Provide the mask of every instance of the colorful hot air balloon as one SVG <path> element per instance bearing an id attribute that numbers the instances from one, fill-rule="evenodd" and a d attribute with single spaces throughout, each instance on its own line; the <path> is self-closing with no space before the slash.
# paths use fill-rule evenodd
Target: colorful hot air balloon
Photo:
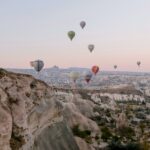
<path id="1" fill-rule="evenodd" d="M 68 37 L 70 38 L 71 42 L 75 36 L 75 32 L 73 31 L 69 31 L 68 33 Z"/>
<path id="2" fill-rule="evenodd" d="M 137 64 L 140 68 L 141 62 L 140 61 L 137 61 Z"/>
<path id="3" fill-rule="evenodd" d="M 91 53 L 94 49 L 95 47 L 93 44 L 89 44 L 91 45 L 88 45 L 88 48 Z"/>
<path id="4" fill-rule="evenodd" d="M 81 21 L 80 24 L 80 25 L 83 30 L 86 25 L 86 22 L 85 21 Z"/>
<path id="5" fill-rule="evenodd" d="M 117 65 L 114 65 L 114 69 L 117 69 Z"/>
<path id="6" fill-rule="evenodd" d="M 80 76 L 79 72 L 71 72 L 69 76 L 71 76 L 69 77 L 73 80 L 74 84 L 76 81 Z"/>
<path id="7" fill-rule="evenodd" d="M 88 71 L 89 72 L 86 72 L 85 76 L 85 80 L 88 84 L 89 83 L 92 77 L 92 72 Z"/>
<path id="8" fill-rule="evenodd" d="M 92 68 L 92 72 L 96 75 L 98 73 L 99 69 L 99 67 L 97 66 L 93 66 Z"/>
<path id="9" fill-rule="evenodd" d="M 38 72 L 39 72 L 43 69 L 44 65 L 44 62 L 41 60 L 34 60 L 36 61 L 31 61 L 30 63 L 31 67 L 35 67 L 33 68 Z"/>

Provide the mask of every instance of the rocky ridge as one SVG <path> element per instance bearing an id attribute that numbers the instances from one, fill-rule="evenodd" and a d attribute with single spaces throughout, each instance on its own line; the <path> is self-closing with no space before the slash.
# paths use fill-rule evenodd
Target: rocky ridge
<path id="1" fill-rule="evenodd" d="M 34 149 L 38 150 L 38 149 L 42 150 L 46 149 L 53 150 L 53 149 L 57 150 L 68 149 L 77 150 L 79 149 L 76 143 L 72 133 L 70 129 L 65 122 L 61 113 L 62 109 L 62 105 L 55 97 L 54 91 L 43 82 L 37 80 L 32 77 L 33 76 L 10 73 L 6 71 L 1 69 L 0 72 L 0 150 L 30 150 Z M 47 138 L 47 141 L 44 140 Z"/>

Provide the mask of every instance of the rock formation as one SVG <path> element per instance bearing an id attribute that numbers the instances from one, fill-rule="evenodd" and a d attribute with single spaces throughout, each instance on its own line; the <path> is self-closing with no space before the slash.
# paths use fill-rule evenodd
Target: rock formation
<path id="1" fill-rule="evenodd" d="M 19 74 L 10 73 L 0 68 L 0 149 L 3 150 L 79 150 L 75 140 L 71 131 L 69 127 L 63 118 L 62 113 L 62 106 L 55 96 L 55 91 L 44 83 L 44 82 L 36 80 L 32 76 Z"/>

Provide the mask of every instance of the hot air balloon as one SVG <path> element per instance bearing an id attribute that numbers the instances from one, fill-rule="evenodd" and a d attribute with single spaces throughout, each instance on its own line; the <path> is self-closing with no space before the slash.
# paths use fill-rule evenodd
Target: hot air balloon
<path id="1" fill-rule="evenodd" d="M 140 61 L 137 61 L 137 64 L 140 68 L 141 62 Z"/>
<path id="2" fill-rule="evenodd" d="M 114 69 L 117 69 L 117 65 L 114 65 Z"/>
<path id="3" fill-rule="evenodd" d="M 92 68 L 92 72 L 96 75 L 98 73 L 99 69 L 99 67 L 97 66 L 93 66 Z"/>
<path id="4" fill-rule="evenodd" d="M 86 22 L 85 21 L 81 21 L 80 24 L 80 25 L 83 30 L 86 25 Z"/>
<path id="5" fill-rule="evenodd" d="M 79 72 L 71 72 L 69 76 L 71 76 L 69 77 L 73 80 L 74 84 L 76 81 L 80 76 Z"/>
<path id="6" fill-rule="evenodd" d="M 95 47 L 93 44 L 89 44 L 91 45 L 88 45 L 88 48 L 91 53 L 94 49 Z"/>
<path id="7" fill-rule="evenodd" d="M 89 83 L 92 77 L 92 72 L 88 71 L 89 72 L 86 72 L 85 76 L 85 80 L 88 84 Z"/>
<path id="8" fill-rule="evenodd" d="M 31 61 L 30 63 L 31 67 L 35 67 L 33 68 L 38 72 L 40 72 L 44 66 L 44 62 L 41 60 L 34 60 L 36 61 Z"/>
<path id="9" fill-rule="evenodd" d="M 75 36 L 75 32 L 73 31 L 69 31 L 68 33 L 68 37 L 70 38 L 71 42 Z"/>

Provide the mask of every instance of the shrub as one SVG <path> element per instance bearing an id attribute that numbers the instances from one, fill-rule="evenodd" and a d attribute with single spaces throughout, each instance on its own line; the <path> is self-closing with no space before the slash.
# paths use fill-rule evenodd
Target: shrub
<path id="1" fill-rule="evenodd" d="M 112 135 L 109 129 L 110 128 L 104 127 L 101 129 L 102 133 L 101 137 L 106 143 L 108 139 L 110 139 L 111 136 L 112 138 Z"/>
<path id="2" fill-rule="evenodd" d="M 120 136 L 125 137 L 128 139 L 132 139 L 133 136 L 135 136 L 135 131 L 130 127 L 125 127 L 123 128 L 119 128 L 119 132 Z"/>
<path id="3" fill-rule="evenodd" d="M 100 126 L 100 125 L 104 125 L 104 124 L 103 120 L 101 116 L 97 116 L 89 118 L 94 121 Z"/>
<path id="4" fill-rule="evenodd" d="M 25 140 L 24 140 L 23 136 L 20 135 L 16 136 L 13 131 L 11 137 L 10 142 L 10 146 L 12 150 L 17 150 L 21 148 L 23 144 L 24 145 L 25 144 Z"/>
<path id="5" fill-rule="evenodd" d="M 140 146 L 140 144 L 136 143 L 129 143 L 125 145 L 124 145 L 119 142 L 115 142 L 113 141 L 109 144 L 108 149 L 111 150 L 142 150 Z"/>
<path id="6" fill-rule="evenodd" d="M 108 117 L 111 117 L 111 114 L 109 110 L 107 108 L 106 113 L 107 118 Z"/>
<path id="7" fill-rule="evenodd" d="M 79 125 L 77 125 L 73 127 L 72 130 L 72 131 L 74 135 L 85 139 L 86 138 L 90 136 L 91 135 L 91 131 L 87 130 L 85 130 L 83 131 L 79 129 Z"/>
<path id="8" fill-rule="evenodd" d="M 7 73 L 4 69 L 0 68 L 0 78 L 3 78 L 6 74 Z"/>

